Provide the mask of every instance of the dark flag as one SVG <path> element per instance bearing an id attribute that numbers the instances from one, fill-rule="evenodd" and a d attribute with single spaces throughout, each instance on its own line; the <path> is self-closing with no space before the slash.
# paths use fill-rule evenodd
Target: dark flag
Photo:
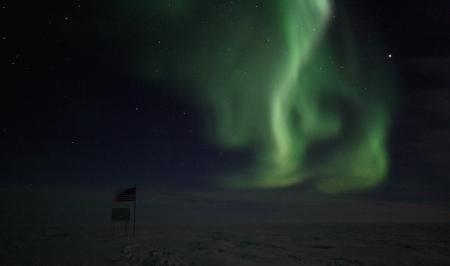
<path id="1" fill-rule="evenodd" d="M 118 192 L 116 196 L 116 201 L 118 202 L 135 201 L 136 199 L 136 188 L 128 188 L 128 189 Z"/>

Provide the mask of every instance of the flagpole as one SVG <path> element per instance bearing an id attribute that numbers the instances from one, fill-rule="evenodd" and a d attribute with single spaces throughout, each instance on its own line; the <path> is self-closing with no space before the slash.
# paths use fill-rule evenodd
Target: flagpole
<path id="1" fill-rule="evenodd" d="M 135 191 L 134 206 L 134 210 L 133 214 L 134 212 L 133 225 L 133 237 L 135 237 L 135 225 L 136 209 L 136 203 L 137 195 L 136 186 L 136 182 L 135 185 Z"/>

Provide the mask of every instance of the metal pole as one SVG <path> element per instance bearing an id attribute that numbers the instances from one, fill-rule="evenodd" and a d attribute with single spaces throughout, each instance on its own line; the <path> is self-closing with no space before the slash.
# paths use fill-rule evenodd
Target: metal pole
<path id="1" fill-rule="evenodd" d="M 135 191 L 134 206 L 134 210 L 133 215 L 134 213 L 133 224 L 134 222 L 133 227 L 133 237 L 135 237 L 135 225 L 136 209 L 136 201 L 137 197 L 136 182 L 135 184 Z"/>

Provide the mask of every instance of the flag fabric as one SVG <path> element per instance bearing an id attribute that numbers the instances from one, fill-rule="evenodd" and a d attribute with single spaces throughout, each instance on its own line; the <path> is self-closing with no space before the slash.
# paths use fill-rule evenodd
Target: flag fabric
<path id="1" fill-rule="evenodd" d="M 116 196 L 116 201 L 118 202 L 135 201 L 136 199 L 136 188 L 128 188 L 128 189 L 118 192 Z"/>

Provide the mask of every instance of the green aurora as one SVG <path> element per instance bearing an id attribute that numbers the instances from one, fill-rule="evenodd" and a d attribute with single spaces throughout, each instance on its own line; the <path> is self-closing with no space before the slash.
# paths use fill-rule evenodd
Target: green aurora
<path id="1" fill-rule="evenodd" d="M 207 1 L 187 0 L 169 1 L 129 1 L 118 0 L 110 2 L 110 8 L 96 19 L 97 29 L 110 29 L 94 33 L 107 39 L 114 50 L 121 49 L 120 63 L 137 78 L 150 81 L 171 79 L 180 88 L 189 83 L 181 93 L 204 115 L 205 136 L 216 145 L 231 150 L 250 149 L 255 152 L 253 165 L 247 169 L 220 175 L 214 179 L 220 187 L 241 189 L 286 187 L 308 181 L 324 192 L 341 192 L 365 189 L 378 185 L 388 174 L 389 162 L 386 144 L 395 96 L 392 75 L 379 44 L 356 40 L 351 33 L 352 27 L 344 12 L 327 0 L 221 1 Z M 114 65 L 108 54 L 103 59 Z"/>

